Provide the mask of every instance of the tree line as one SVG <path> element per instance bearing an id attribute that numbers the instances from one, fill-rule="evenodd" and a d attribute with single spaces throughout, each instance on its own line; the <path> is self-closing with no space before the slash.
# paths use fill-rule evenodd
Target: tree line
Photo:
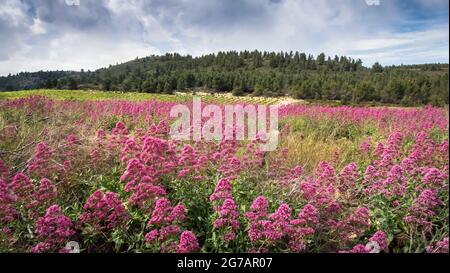
<path id="1" fill-rule="evenodd" d="M 295 98 L 311 100 L 338 100 L 344 103 L 379 102 L 407 105 L 417 105 L 430 104 L 440 106 L 448 104 L 449 99 L 448 84 L 448 64 L 435 64 L 386 66 L 376 63 L 370 67 L 365 67 L 361 60 L 343 56 L 327 56 L 323 53 L 316 56 L 299 52 L 264 52 L 256 51 L 231 51 L 205 55 L 198 57 L 173 53 L 158 56 L 154 55 L 111 66 L 94 71 L 68 72 L 60 71 L 28 73 L 21 73 L 0 78 L 0 90 L 10 90 L 40 88 L 71 89 L 94 89 L 159 93 L 167 93 L 203 90 L 213 93 L 220 92 L 231 92 L 236 95 L 275 96 L 291 96 Z"/>

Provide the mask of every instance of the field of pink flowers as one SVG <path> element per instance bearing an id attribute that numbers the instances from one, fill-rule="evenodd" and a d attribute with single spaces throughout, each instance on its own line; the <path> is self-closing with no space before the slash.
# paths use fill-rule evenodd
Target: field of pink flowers
<path id="1" fill-rule="evenodd" d="M 0 252 L 71 252 L 67 242 L 77 242 L 82 252 L 323 252 L 359 253 L 380 252 L 448 252 L 449 220 L 449 175 L 448 116 L 446 108 L 372 108 L 287 105 L 280 108 L 280 145 L 274 153 L 261 151 L 258 144 L 262 141 L 183 142 L 172 140 L 169 134 L 169 111 L 175 103 L 156 101 L 87 101 L 53 100 L 42 96 L 0 101 Z M 327 148 L 325 156 L 305 147 L 306 153 L 296 158 L 292 147 L 303 142 L 311 143 L 320 150 Z"/>

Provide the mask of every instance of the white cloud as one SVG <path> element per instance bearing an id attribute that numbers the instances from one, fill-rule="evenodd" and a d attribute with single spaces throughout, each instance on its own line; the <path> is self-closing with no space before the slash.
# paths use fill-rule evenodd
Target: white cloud
<path id="1" fill-rule="evenodd" d="M 137 57 L 143 57 L 152 54 L 160 54 L 161 52 L 144 44 L 130 43 L 120 41 L 113 43 L 109 40 L 98 39 L 78 33 L 66 34 L 60 37 L 51 40 L 48 47 L 43 48 L 41 52 L 36 52 L 36 47 L 32 47 L 28 46 L 23 49 L 22 53 L 13 59 L 2 62 L 0 69 L 0 74 L 5 74 L 9 73 L 9 67 L 14 66 L 17 71 L 61 70 L 74 70 L 78 71 L 82 68 L 86 70 L 94 70 L 102 67 L 106 67 L 110 64 L 125 62 L 133 59 Z"/>
<path id="2" fill-rule="evenodd" d="M 449 62 L 449 30 L 448 25 L 438 25 L 429 30 L 400 33 L 385 33 L 382 37 L 362 39 L 355 43 L 349 45 L 343 53 L 357 56 L 370 64 L 379 61 L 385 64 L 408 64 L 434 62 Z"/>
<path id="3" fill-rule="evenodd" d="M 12 24 L 12 26 L 17 27 L 26 19 L 26 15 L 24 11 L 24 5 L 19 2 L 12 0 L 7 0 L 1 4 L 0 9 L 0 17 L 7 19 L 10 24 Z"/>
<path id="4" fill-rule="evenodd" d="M 68 7 L 63 0 L 52 1 L 32 0 L 16 1 L 6 0 L 0 8 L 0 35 L 9 39 L 0 39 L 0 75 L 25 71 L 64 69 L 76 70 L 85 69 L 94 69 L 148 55 L 175 51 L 184 54 L 198 55 L 225 50 L 255 49 L 277 51 L 301 51 L 314 54 L 324 52 L 329 55 L 348 55 L 354 58 L 361 58 L 367 66 L 378 60 L 384 64 L 436 62 L 448 62 L 448 11 L 445 19 L 442 15 L 443 8 L 448 6 L 448 1 L 434 0 L 432 4 L 424 0 L 411 0 L 431 18 L 415 18 L 396 0 L 384 1 L 378 6 L 368 6 L 364 0 L 286 0 L 282 1 L 230 0 L 213 1 L 207 0 L 154 0 L 150 1 L 138 0 L 83 0 L 78 7 Z"/>
<path id="5" fill-rule="evenodd" d="M 32 33 L 36 35 L 45 34 L 47 31 L 45 27 L 43 22 L 38 18 L 35 18 L 34 21 L 33 25 L 30 28 Z"/>

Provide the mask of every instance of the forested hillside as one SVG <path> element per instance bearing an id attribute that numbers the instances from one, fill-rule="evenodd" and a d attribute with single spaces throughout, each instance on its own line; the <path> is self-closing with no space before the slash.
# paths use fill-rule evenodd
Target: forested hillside
<path id="1" fill-rule="evenodd" d="M 448 81 L 448 64 L 428 64 L 384 67 L 377 63 L 370 68 L 363 66 L 363 61 L 344 56 L 327 56 L 323 53 L 316 56 L 298 52 L 275 52 L 244 51 L 240 52 L 230 51 L 196 57 L 171 54 L 160 56 L 151 56 L 93 71 L 69 72 L 58 71 L 52 72 L 21 73 L 0 78 L 0 91 L 42 88 L 69 89 L 95 89 L 160 93 L 171 93 L 175 91 L 198 90 L 205 90 L 209 92 L 232 92 L 237 95 L 279 96 L 286 95 L 301 99 L 340 100 L 344 103 L 374 102 L 397 103 L 404 105 L 416 105 L 429 104 L 442 106 L 449 102 Z"/>

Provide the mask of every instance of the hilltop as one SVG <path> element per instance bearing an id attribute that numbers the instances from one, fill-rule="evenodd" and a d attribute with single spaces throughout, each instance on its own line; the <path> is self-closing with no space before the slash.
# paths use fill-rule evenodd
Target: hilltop
<path id="1" fill-rule="evenodd" d="M 363 66 L 362 60 L 344 56 L 327 56 L 323 53 L 316 56 L 298 52 L 262 52 L 256 51 L 237 51 L 222 52 L 195 57 L 177 54 L 154 55 L 92 71 L 43 71 L 31 73 L 25 72 L 0 78 L 0 91 L 10 91 L 42 88 L 53 89 L 89 89 L 171 94 L 176 91 L 206 91 L 212 93 L 220 93 L 231 92 L 235 95 L 246 95 L 271 97 L 290 96 L 296 99 L 339 100 L 344 103 L 378 102 L 408 105 L 421 105 L 425 104 L 440 105 L 448 104 L 448 64 L 423 64 L 417 65 L 383 66 L 377 63 L 370 67 Z"/>

